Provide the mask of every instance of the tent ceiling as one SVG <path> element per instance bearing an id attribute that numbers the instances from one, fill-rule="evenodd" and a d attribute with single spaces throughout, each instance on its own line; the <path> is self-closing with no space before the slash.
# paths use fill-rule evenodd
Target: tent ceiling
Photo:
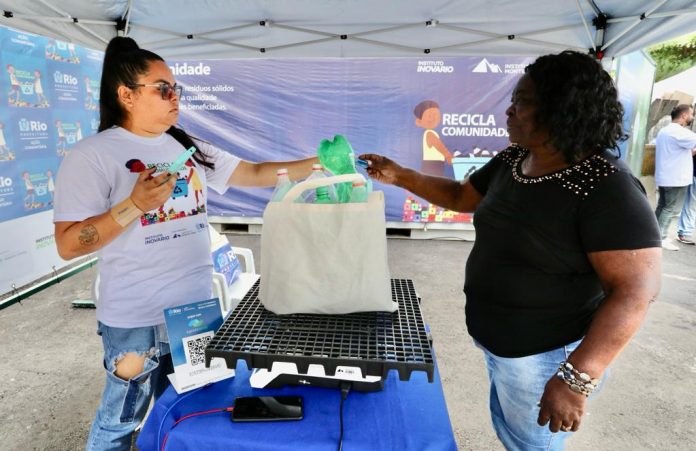
<path id="1" fill-rule="evenodd" d="M 420 1 L 416 0 L 289 0 L 285 1 L 259 0 L 214 1 L 176 0 L 0 0 L 5 16 L 0 21 L 3 25 L 72 42 L 96 49 L 103 49 L 110 38 L 117 34 L 116 19 L 128 24 L 126 32 L 143 46 L 168 58 L 325 57 L 371 57 L 422 56 L 427 52 L 431 56 L 484 55 L 533 55 L 556 52 L 568 48 L 585 51 L 598 45 L 607 56 L 617 56 L 696 30 L 696 0 L 475 0 L 465 1 L 443 0 Z M 598 31 L 592 24 L 600 13 L 608 16 L 606 31 Z"/>

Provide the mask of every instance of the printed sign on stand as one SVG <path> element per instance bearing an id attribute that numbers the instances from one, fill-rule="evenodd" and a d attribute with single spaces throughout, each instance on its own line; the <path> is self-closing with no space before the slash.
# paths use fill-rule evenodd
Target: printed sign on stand
<path id="1" fill-rule="evenodd" d="M 212 359 L 210 367 L 205 366 L 204 349 L 214 335 L 215 331 L 221 326 L 223 321 L 219 299 L 215 298 L 209 300 L 197 302 L 176 307 L 165 309 L 165 320 L 169 338 L 171 354 L 175 372 L 168 376 L 176 391 L 180 394 L 205 385 L 234 376 L 234 369 L 228 369 L 224 359 L 216 358 Z"/>

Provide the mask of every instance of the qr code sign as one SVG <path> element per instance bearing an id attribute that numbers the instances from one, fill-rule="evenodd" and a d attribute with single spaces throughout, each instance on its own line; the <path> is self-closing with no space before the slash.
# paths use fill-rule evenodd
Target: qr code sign
<path id="1" fill-rule="evenodd" d="M 204 352 L 205 348 L 212 338 L 214 333 L 210 331 L 205 333 L 193 336 L 187 337 L 183 339 L 184 345 L 184 350 L 188 363 L 192 366 L 200 365 L 205 363 L 205 357 Z"/>

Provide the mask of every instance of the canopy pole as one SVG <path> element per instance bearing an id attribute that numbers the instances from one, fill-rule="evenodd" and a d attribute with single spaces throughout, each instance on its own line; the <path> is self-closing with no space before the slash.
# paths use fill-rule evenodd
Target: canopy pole
<path id="1" fill-rule="evenodd" d="M 357 37 L 364 36 L 386 32 L 400 30 L 410 28 L 418 27 L 422 26 L 422 22 L 418 22 L 420 23 L 408 24 L 400 25 L 391 27 L 365 31 L 350 34 L 351 37 Z"/>
<path id="2" fill-rule="evenodd" d="M 634 22 L 628 26 L 620 32 L 605 44 L 604 49 L 608 48 L 615 42 L 638 25 L 645 19 L 649 17 L 652 13 L 667 2 L 667 0 L 661 0 L 652 8 L 644 13 Z"/>
<path id="3" fill-rule="evenodd" d="M 340 34 L 326 32 L 287 25 L 282 24 L 264 20 L 264 26 L 271 26 L 276 28 L 313 34 L 326 37 L 336 38 L 340 36 Z"/>
<path id="4" fill-rule="evenodd" d="M 585 53 L 587 49 L 567 45 L 567 44 L 558 43 L 536 40 L 525 38 L 519 38 L 514 35 L 505 36 L 500 35 L 481 40 L 449 45 L 430 49 L 432 51 L 454 48 L 468 47 L 498 41 L 505 41 L 518 40 L 525 43 L 547 47 L 553 47 L 562 50 L 566 50 L 570 49 Z"/>
<path id="5" fill-rule="evenodd" d="M 17 13 L 11 12 L 11 16 L 4 16 L 7 18 L 11 18 L 30 21 L 58 22 L 69 23 L 75 23 L 76 18 L 68 17 L 44 16 L 40 15 L 36 15 Z M 106 25 L 107 26 L 113 25 L 116 23 L 113 21 L 108 21 L 92 19 L 78 19 L 80 24 Z"/>
<path id="6" fill-rule="evenodd" d="M 318 43 L 335 40 L 339 36 L 329 36 L 331 37 L 326 37 L 314 40 L 302 41 L 294 43 L 258 49 L 256 49 L 264 53 L 267 51 L 279 50 L 280 49 L 296 47 Z"/>
<path id="7" fill-rule="evenodd" d="M 72 16 L 68 13 L 54 6 L 45 0 L 39 0 L 40 4 L 41 3 L 58 14 L 62 15 L 72 20 L 78 28 L 103 42 L 105 45 L 109 42 L 98 34 L 79 22 L 79 19 Z"/>
<path id="8" fill-rule="evenodd" d="M 562 50 L 569 49 L 580 51 L 586 51 L 586 49 L 568 45 L 566 44 L 539 40 L 526 38 L 522 35 L 514 35 L 516 34 L 505 35 L 489 32 L 439 23 L 438 27 L 455 31 L 463 32 L 485 36 L 493 38 L 494 39 L 476 41 L 434 48 L 431 50 L 441 50 L 441 49 L 458 47 L 484 43 L 499 40 L 518 40 L 518 41 L 534 45 L 555 47 Z"/>
<path id="9" fill-rule="evenodd" d="M 675 16 L 696 13 L 696 7 L 688 8 L 676 10 L 662 12 L 656 13 L 652 13 L 649 17 L 645 17 L 645 19 L 655 19 Z M 608 22 L 612 23 L 616 23 L 629 21 L 637 19 L 640 20 L 642 14 L 637 16 L 629 16 L 609 19 Z"/>
<path id="10" fill-rule="evenodd" d="M 421 53 L 421 52 L 428 53 L 430 52 L 430 49 L 425 49 L 402 45 L 373 40 L 360 37 L 348 36 L 352 39 L 359 42 L 363 42 L 375 45 L 386 47 L 397 48 L 416 52 Z"/>
<path id="11" fill-rule="evenodd" d="M 126 13 L 126 17 L 124 29 L 124 36 L 128 36 L 130 29 L 130 20 L 132 9 L 132 4 L 133 0 L 128 0 L 128 4 Z"/>
<path id="12" fill-rule="evenodd" d="M 584 12 L 580 3 L 580 0 L 576 0 L 576 3 L 578 11 L 588 37 L 590 44 L 590 48 L 596 52 L 596 46 L 595 41 L 592 36 L 588 25 L 586 20 L 584 16 Z"/>
<path id="13" fill-rule="evenodd" d="M 140 24 L 135 24 L 131 26 L 133 26 L 140 29 L 149 30 L 167 34 L 174 36 L 178 38 L 195 39 L 219 44 L 229 46 L 255 51 L 264 51 L 257 47 L 249 46 L 241 44 L 237 44 L 232 42 L 225 41 L 218 39 L 209 38 L 197 35 L 189 34 L 185 34 L 174 32 L 169 30 L 161 29 L 155 27 L 147 26 Z M 174 41 L 174 39 L 169 39 L 166 41 Z"/>
<path id="14" fill-rule="evenodd" d="M 591 9 L 594 11 L 595 16 L 598 16 L 602 14 L 602 12 L 597 6 L 594 1 L 595 0 L 586 0 Z"/>
<path id="15" fill-rule="evenodd" d="M 302 32 L 328 37 L 333 37 L 337 38 L 343 35 L 343 34 L 332 33 L 316 30 L 277 23 L 276 22 L 264 21 L 266 24 L 276 28 L 286 29 L 286 30 Z M 405 29 L 423 26 L 421 22 L 416 24 L 407 24 L 390 27 L 364 31 L 345 35 L 350 38 L 364 36 Z"/>
<path id="16" fill-rule="evenodd" d="M 207 37 L 214 34 L 222 32 L 226 32 L 235 31 L 247 28 L 255 27 L 259 26 L 257 22 L 247 24 L 221 29 L 212 30 L 201 33 L 195 34 L 195 38 Z M 157 41 L 147 41 L 142 43 L 143 47 L 154 46 L 159 45 L 168 44 L 172 42 L 177 41 L 182 37 L 186 37 L 189 35 L 180 35 L 180 36 L 172 38 L 156 40 Z"/>

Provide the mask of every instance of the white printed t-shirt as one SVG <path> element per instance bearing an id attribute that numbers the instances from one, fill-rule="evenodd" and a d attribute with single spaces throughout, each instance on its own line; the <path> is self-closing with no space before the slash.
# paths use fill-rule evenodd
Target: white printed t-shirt
<path id="1" fill-rule="evenodd" d="M 660 187 L 681 187 L 690 185 L 693 180 L 693 164 L 691 151 L 696 145 L 696 133 L 676 123 L 673 122 L 661 129 L 656 138 L 655 184 Z"/>
<path id="2" fill-rule="evenodd" d="M 156 325 L 164 322 L 163 309 L 211 298 L 212 266 L 206 206 L 207 186 L 222 194 L 226 191 L 228 179 L 241 159 L 205 143 L 195 142 L 214 165 L 214 171 L 192 161 L 177 172 L 177 183 L 172 195 L 161 208 L 147 212 L 131 224 L 113 241 L 100 250 L 98 266 L 100 277 L 96 319 L 109 326 L 129 328 Z M 57 175 L 54 205 L 54 222 L 80 221 L 106 212 L 129 196 L 140 172 L 147 167 L 158 166 L 155 174 L 165 171 L 185 148 L 166 132 L 155 138 L 138 136 L 120 127 L 115 127 L 79 141 L 64 160 Z"/>

